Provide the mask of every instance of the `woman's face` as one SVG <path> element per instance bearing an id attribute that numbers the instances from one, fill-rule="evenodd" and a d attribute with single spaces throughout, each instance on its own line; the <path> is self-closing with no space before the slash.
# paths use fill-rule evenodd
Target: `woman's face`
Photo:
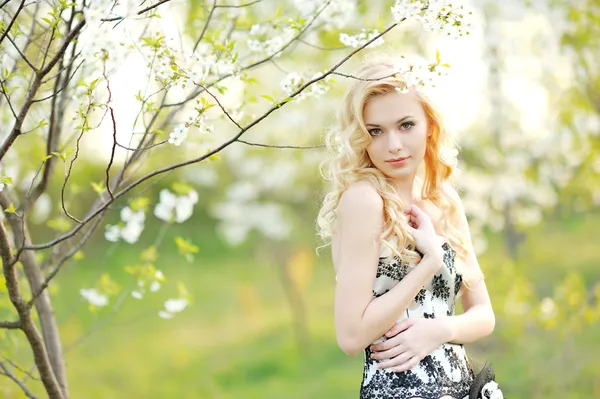
<path id="1" fill-rule="evenodd" d="M 413 93 L 400 94 L 398 91 L 370 98 L 364 107 L 363 118 L 367 130 L 372 137 L 372 141 L 367 148 L 367 152 L 374 166 L 387 176 L 391 178 L 403 178 L 413 177 L 425 155 L 426 144 L 428 133 L 427 117 L 419 100 Z"/>

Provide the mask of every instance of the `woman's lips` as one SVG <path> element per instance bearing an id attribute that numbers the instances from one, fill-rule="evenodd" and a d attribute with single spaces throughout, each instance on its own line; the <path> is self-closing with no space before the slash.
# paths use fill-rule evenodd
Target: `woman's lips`
<path id="1" fill-rule="evenodd" d="M 385 162 L 389 164 L 390 165 L 396 167 L 403 166 L 407 162 L 410 157 L 405 157 L 403 158 L 399 158 L 395 160 L 389 160 Z"/>

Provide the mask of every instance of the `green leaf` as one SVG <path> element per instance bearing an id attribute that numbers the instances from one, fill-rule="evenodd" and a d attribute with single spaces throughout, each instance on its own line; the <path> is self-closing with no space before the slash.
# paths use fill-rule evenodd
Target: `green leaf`
<path id="1" fill-rule="evenodd" d="M 436 50 L 436 62 L 439 64 L 441 60 L 440 55 L 440 51 L 438 50 Z"/>
<path id="2" fill-rule="evenodd" d="M 177 182 L 173 183 L 172 188 L 175 193 L 180 196 L 184 196 L 188 194 L 193 188 L 189 185 L 187 183 L 181 182 Z"/>
<path id="3" fill-rule="evenodd" d="M 147 197 L 139 197 L 131 201 L 129 205 L 131 209 L 135 212 L 136 212 L 141 210 L 146 211 L 150 203 L 150 199 Z"/>
<path id="4" fill-rule="evenodd" d="M 15 204 L 11 203 L 8 208 L 5 209 L 4 212 L 9 213 L 16 214 L 16 210 L 14 205 Z"/>
<path id="5" fill-rule="evenodd" d="M 174 238 L 176 243 L 180 254 L 183 255 L 198 253 L 199 252 L 199 248 L 195 245 L 181 237 L 178 236 Z"/>
<path id="6" fill-rule="evenodd" d="M 140 256 L 141 260 L 145 262 L 149 262 L 154 263 L 157 259 L 157 248 L 153 245 L 147 248 L 148 249 L 143 250 Z"/>
<path id="7" fill-rule="evenodd" d="M 8 176 L 3 176 L 0 178 L 0 182 L 7 184 L 12 184 L 13 182 L 12 178 Z"/>
<path id="8" fill-rule="evenodd" d="M 89 89 L 91 92 L 94 88 L 96 84 L 99 80 L 99 78 L 96 79 L 90 83 L 89 88 Z"/>
<path id="9" fill-rule="evenodd" d="M 70 223 L 64 218 L 56 218 L 47 222 L 47 226 L 56 231 L 63 233 L 69 230 L 70 228 Z"/>
<path id="10" fill-rule="evenodd" d="M 95 192 L 100 195 L 101 194 L 106 190 L 105 182 L 103 181 L 99 181 L 101 182 L 91 182 L 90 184 Z"/>
<path id="11" fill-rule="evenodd" d="M 275 99 L 272 97 L 268 95 L 262 95 L 260 96 L 272 102 L 275 102 Z"/>
<path id="12" fill-rule="evenodd" d="M 50 25 L 52 25 L 52 22 L 47 18 L 44 17 L 42 18 L 41 19 L 46 22 Z"/>

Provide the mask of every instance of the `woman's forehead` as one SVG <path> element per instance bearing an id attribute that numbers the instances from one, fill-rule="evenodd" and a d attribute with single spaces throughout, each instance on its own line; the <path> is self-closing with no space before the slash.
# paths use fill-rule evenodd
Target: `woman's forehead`
<path id="1" fill-rule="evenodd" d="M 365 124 L 373 124 L 377 125 L 392 124 L 406 116 L 423 117 L 424 113 L 421 103 L 414 93 L 408 93 L 404 94 L 395 92 L 376 96 L 369 99 L 366 104 L 363 111 L 363 119 Z"/>

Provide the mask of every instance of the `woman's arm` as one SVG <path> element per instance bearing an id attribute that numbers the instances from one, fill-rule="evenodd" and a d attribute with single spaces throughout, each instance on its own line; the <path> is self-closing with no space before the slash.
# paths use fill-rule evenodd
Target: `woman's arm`
<path id="1" fill-rule="evenodd" d="M 447 317 L 442 319 L 447 328 L 448 338 L 448 342 L 455 343 L 469 343 L 485 337 L 489 335 L 493 332 L 495 325 L 495 318 L 489 294 L 476 256 L 473 248 L 470 231 L 463 204 L 461 199 L 457 192 L 449 186 L 445 186 L 446 190 L 457 205 L 459 217 L 458 227 L 465 238 L 469 254 L 466 260 L 466 268 L 480 274 L 478 281 L 472 283 L 471 288 L 463 287 L 462 304 L 464 312 L 459 315 Z"/>
<path id="2" fill-rule="evenodd" d="M 377 298 L 371 297 L 378 264 L 380 246 L 379 237 L 383 228 L 383 200 L 371 185 L 365 182 L 355 184 L 343 193 L 338 206 L 337 223 L 333 238 L 335 250 L 332 256 L 337 273 L 337 281 L 334 306 L 336 337 L 340 348 L 349 355 L 354 357 L 375 340 L 381 337 L 401 316 L 422 287 L 434 276 L 442 263 L 441 251 L 426 254 L 417 267 L 411 271 L 393 288 L 384 295 Z"/>

